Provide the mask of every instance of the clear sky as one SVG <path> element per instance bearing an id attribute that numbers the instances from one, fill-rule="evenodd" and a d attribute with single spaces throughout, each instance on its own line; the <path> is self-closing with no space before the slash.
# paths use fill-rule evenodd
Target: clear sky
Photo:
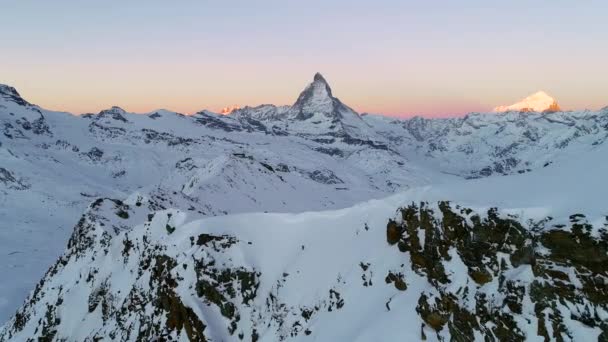
<path id="1" fill-rule="evenodd" d="M 431 116 L 489 110 L 498 104 L 510 104 L 538 90 L 543 90 L 556 98 L 564 109 L 599 108 L 608 105 L 608 0 L 570 0 L 356 1 L 63 1 L 6 0 L 0 3 L 0 83 L 14 85 L 26 99 L 43 107 L 77 113 L 94 112 L 117 104 L 129 111 L 142 112 L 163 108 L 189 113 L 204 109 L 218 110 L 227 105 L 290 104 L 318 70 L 330 83 L 335 95 L 359 112 L 371 112 L 405 116 L 416 114 Z"/>

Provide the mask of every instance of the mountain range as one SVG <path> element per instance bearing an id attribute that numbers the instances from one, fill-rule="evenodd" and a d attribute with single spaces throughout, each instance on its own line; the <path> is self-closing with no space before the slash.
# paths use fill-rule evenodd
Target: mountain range
<path id="1" fill-rule="evenodd" d="M 540 92 L 516 105 L 496 108 L 499 113 L 475 113 L 447 119 L 398 119 L 358 113 L 337 99 L 325 78 L 318 73 L 291 106 L 233 107 L 227 116 L 204 110 L 190 116 L 162 109 L 144 114 L 129 113 L 118 107 L 80 116 L 46 110 L 23 99 L 16 89 L 0 84 L 0 251 L 5 251 L 0 290 L 0 341 L 43 340 L 207 340 L 211 341 L 342 340 L 487 340 L 608 340 L 608 213 L 602 200 L 607 192 L 608 110 L 563 112 L 551 97 Z"/>

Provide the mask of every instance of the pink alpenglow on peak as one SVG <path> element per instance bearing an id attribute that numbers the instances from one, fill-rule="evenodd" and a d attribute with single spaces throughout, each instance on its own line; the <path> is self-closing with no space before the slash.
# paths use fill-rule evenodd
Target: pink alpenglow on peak
<path id="1" fill-rule="evenodd" d="M 221 110 L 220 114 L 225 115 L 227 115 L 231 113 L 236 110 L 241 109 L 242 108 L 236 105 L 232 105 L 232 106 L 225 107 Z"/>
<path id="2" fill-rule="evenodd" d="M 507 106 L 499 106 L 493 109 L 493 112 L 506 112 L 510 111 L 529 112 L 556 112 L 561 110 L 556 100 L 543 91 L 539 91 L 514 104 Z"/>

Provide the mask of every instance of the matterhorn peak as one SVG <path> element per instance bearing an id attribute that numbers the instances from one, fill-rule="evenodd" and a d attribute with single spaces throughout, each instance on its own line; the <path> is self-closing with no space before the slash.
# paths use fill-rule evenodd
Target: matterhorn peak
<path id="1" fill-rule="evenodd" d="M 497 112 L 518 111 L 521 112 L 551 112 L 562 111 L 558 104 L 556 100 L 543 91 L 539 91 L 533 94 L 514 104 L 506 106 L 498 106 L 492 111 Z"/>
<path id="2" fill-rule="evenodd" d="M 308 85 L 301 93 L 291 109 L 297 119 L 306 119 L 311 117 L 315 114 L 322 114 L 329 116 L 334 110 L 334 105 L 337 100 L 333 97 L 331 89 L 325 78 L 320 73 L 316 73 L 313 78 L 313 82 Z"/>
<path id="3" fill-rule="evenodd" d="M 324 77 L 323 77 L 321 73 L 317 72 L 314 76 L 313 81 L 318 82 L 325 82 L 323 83 L 327 84 L 327 82 Z"/>
<path id="4" fill-rule="evenodd" d="M 321 73 L 317 72 L 314 76 L 313 81 L 314 82 L 309 85 L 312 87 L 318 87 L 324 90 L 327 96 L 329 97 L 333 97 L 331 88 L 326 80 L 322 75 Z"/>

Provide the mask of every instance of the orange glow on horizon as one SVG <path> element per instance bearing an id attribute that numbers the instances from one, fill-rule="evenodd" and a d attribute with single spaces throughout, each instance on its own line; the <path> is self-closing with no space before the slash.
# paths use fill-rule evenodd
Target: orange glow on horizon
<path id="1" fill-rule="evenodd" d="M 228 103 L 239 103 L 239 107 L 267 104 L 290 105 L 296 101 L 298 95 L 312 79 L 313 71 L 303 71 L 287 75 L 275 69 L 263 78 L 257 73 L 248 72 L 245 65 L 234 71 L 243 73 L 238 79 L 217 71 L 213 73 L 207 69 L 194 72 L 169 75 L 165 72 L 157 72 L 159 80 L 147 76 L 137 77 L 121 67 L 109 75 L 125 72 L 128 77 L 100 78 L 93 82 L 91 78 L 74 71 L 63 78 L 33 69 L 26 75 L 9 70 L 8 77 L 0 81 L 15 87 L 25 99 L 46 109 L 69 112 L 74 114 L 95 113 L 117 105 L 129 112 L 148 113 L 161 108 L 185 114 L 192 114 L 206 109 L 217 113 L 232 111 Z M 418 116 L 431 117 L 446 117 L 461 116 L 471 112 L 490 112 L 494 107 L 511 103 L 533 92 L 538 87 L 530 85 L 531 90 L 522 90 L 514 86 L 494 89 L 475 84 L 465 83 L 458 92 L 450 91 L 450 85 L 419 84 L 406 78 L 390 78 L 379 84 L 341 73 L 324 74 L 336 97 L 359 113 L 379 114 L 399 118 Z M 576 100 L 578 94 L 568 93 L 555 87 L 549 90 L 562 105 Z M 597 101 L 583 105 L 578 99 L 579 108 L 599 109 L 607 104 Z M 597 96 L 592 91 L 586 91 L 584 95 Z M 83 65 L 81 71 L 94 70 Z M 213 79 L 213 82 L 201 82 L 200 79 Z M 142 68 L 141 73 L 147 72 L 148 68 Z M 573 106 L 563 106 L 567 110 Z"/>

